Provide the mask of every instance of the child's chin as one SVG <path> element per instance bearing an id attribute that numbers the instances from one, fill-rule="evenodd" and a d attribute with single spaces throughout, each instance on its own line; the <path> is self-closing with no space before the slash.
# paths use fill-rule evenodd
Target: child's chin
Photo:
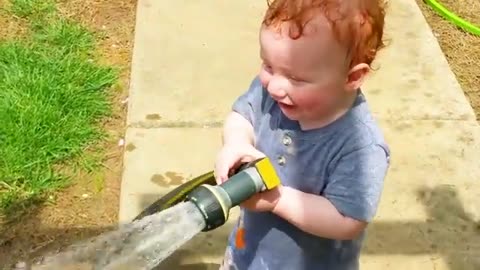
<path id="1" fill-rule="evenodd" d="M 282 106 L 280 106 L 282 113 L 289 119 L 294 121 L 298 121 L 298 115 L 297 110 L 294 109 L 296 108 L 285 108 Z"/>

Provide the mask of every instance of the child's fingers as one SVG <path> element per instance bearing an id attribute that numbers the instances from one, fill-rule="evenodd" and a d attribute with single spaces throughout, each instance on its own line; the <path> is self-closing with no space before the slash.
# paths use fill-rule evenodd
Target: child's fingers
<path id="1" fill-rule="evenodd" d="M 227 178 L 228 173 L 228 169 L 224 169 L 227 167 L 223 164 L 217 164 L 214 172 L 215 176 L 216 183 L 219 184 L 223 183 Z"/>
<path id="2" fill-rule="evenodd" d="M 216 163 L 215 168 L 215 176 L 217 184 L 220 184 L 226 181 L 229 177 L 229 173 L 235 162 L 235 157 L 231 154 L 227 153 L 223 154 L 223 152 L 219 157 Z"/>
<path id="3" fill-rule="evenodd" d="M 228 179 L 241 164 L 242 163 L 249 162 L 254 160 L 265 156 L 263 153 L 257 150 L 253 147 L 250 149 L 241 149 L 246 151 L 244 152 L 236 151 L 234 147 L 233 149 L 224 148 L 221 152 L 218 157 L 215 165 L 215 169 L 214 173 L 217 184 L 220 184 L 228 180 Z"/>

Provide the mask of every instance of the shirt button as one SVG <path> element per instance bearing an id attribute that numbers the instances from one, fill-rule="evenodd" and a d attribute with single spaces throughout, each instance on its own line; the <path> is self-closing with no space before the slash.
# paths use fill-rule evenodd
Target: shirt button
<path id="1" fill-rule="evenodd" d="M 291 144 L 292 142 L 292 140 L 290 136 L 286 135 L 284 136 L 282 141 L 285 146 L 287 146 Z"/>
<path id="2" fill-rule="evenodd" d="M 277 160 L 278 164 L 282 166 L 286 164 L 286 160 L 284 156 L 279 156 Z"/>

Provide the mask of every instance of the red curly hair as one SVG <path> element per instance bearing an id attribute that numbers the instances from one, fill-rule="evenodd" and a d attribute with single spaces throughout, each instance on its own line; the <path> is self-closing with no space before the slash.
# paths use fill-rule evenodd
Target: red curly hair
<path id="1" fill-rule="evenodd" d="M 263 20 L 264 26 L 278 26 L 284 22 L 293 22 L 293 30 L 288 31 L 291 38 L 296 39 L 302 36 L 305 25 L 315 16 L 322 15 L 328 20 L 339 43 L 346 47 L 350 62 L 350 68 L 360 63 L 371 64 L 379 50 L 384 47 L 383 35 L 385 12 L 385 7 L 382 0 L 267 0 L 268 5 L 268 9 Z"/>

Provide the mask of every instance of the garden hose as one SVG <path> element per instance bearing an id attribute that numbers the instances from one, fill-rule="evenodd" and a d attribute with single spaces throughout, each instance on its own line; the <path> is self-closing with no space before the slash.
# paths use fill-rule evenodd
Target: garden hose
<path id="1" fill-rule="evenodd" d="M 242 165 L 230 176 L 228 180 L 219 185 L 217 185 L 212 171 L 195 178 L 176 188 L 149 206 L 133 220 L 138 220 L 146 216 L 154 214 L 181 202 L 186 201 L 190 201 L 196 206 L 203 216 L 206 224 L 203 231 L 207 231 L 212 230 L 222 225 L 228 220 L 230 209 L 240 204 L 255 194 L 267 190 L 273 189 L 279 185 L 280 181 L 270 160 L 266 157 Z"/>
<path id="2" fill-rule="evenodd" d="M 451 11 L 446 8 L 438 2 L 435 0 L 424 0 L 427 4 L 439 14 L 452 23 L 458 27 L 459 27 L 468 32 L 475 35 L 480 36 L 480 28 L 465 20 L 461 18 Z"/>
<path id="3" fill-rule="evenodd" d="M 216 182 L 213 171 L 212 171 L 196 177 L 177 187 L 171 191 L 154 202 L 142 211 L 139 215 L 134 218 L 134 220 L 138 220 L 143 218 L 143 217 L 151 215 L 164 210 L 173 206 L 185 200 L 187 195 L 193 190 L 200 186 L 204 184 L 212 185 L 216 185 Z"/>

